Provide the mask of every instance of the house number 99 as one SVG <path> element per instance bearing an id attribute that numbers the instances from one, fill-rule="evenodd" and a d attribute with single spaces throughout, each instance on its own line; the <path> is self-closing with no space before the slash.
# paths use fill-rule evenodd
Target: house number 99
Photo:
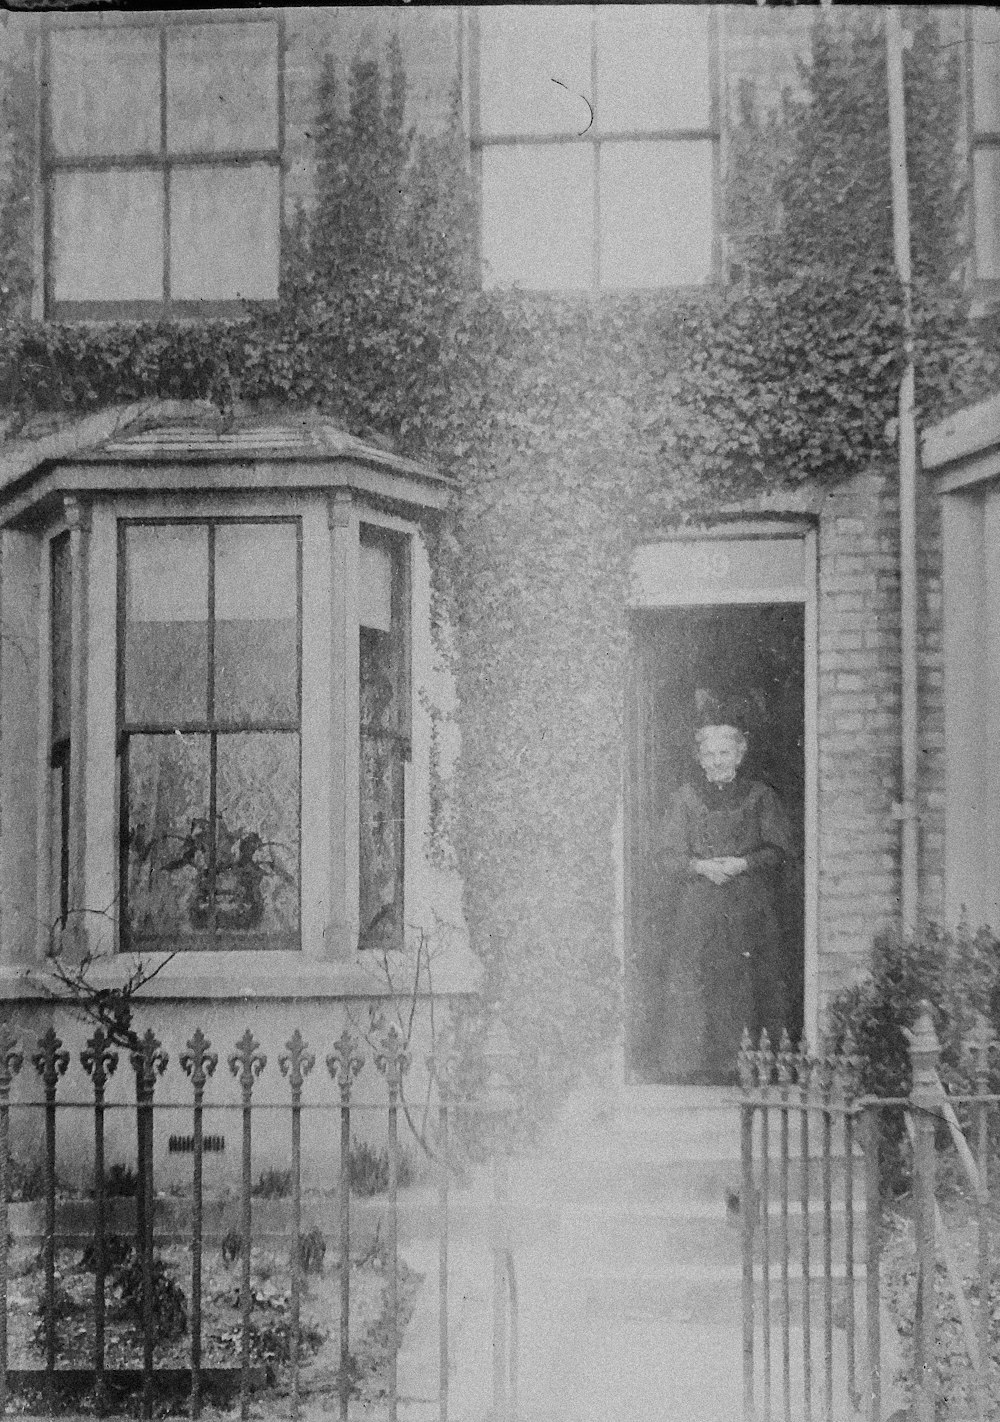
<path id="1" fill-rule="evenodd" d="M 730 570 L 730 556 L 722 550 L 714 550 L 700 549 L 694 553 L 694 571 L 696 576 L 700 578 L 721 579 L 727 576 Z"/>

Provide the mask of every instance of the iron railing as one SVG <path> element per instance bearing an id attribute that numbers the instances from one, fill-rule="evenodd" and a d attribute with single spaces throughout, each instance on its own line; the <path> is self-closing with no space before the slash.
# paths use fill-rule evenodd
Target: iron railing
<path id="1" fill-rule="evenodd" d="M 277 1111 L 287 1119 L 290 1162 L 288 1406 L 292 1419 L 301 1415 L 303 1331 L 301 1312 L 307 1262 L 303 1257 L 303 1113 L 328 1137 L 339 1138 L 339 1160 L 329 1185 L 336 1197 L 339 1282 L 339 1362 L 336 1400 L 342 1422 L 346 1422 L 352 1390 L 352 1223 L 351 1158 L 352 1127 L 360 1111 L 374 1112 L 385 1122 L 388 1146 L 385 1259 L 388 1308 L 387 1415 L 395 1422 L 398 1398 L 396 1356 L 401 1336 L 399 1219 L 401 1090 L 411 1059 L 399 1030 L 390 1025 L 373 1053 L 376 1080 L 382 1081 L 383 1103 L 358 1100 L 353 1092 L 366 1061 L 359 1040 L 346 1028 L 324 1059 L 335 1092 L 325 1101 L 303 1100 L 303 1084 L 316 1067 L 317 1055 L 296 1029 L 277 1060 L 289 1093 L 286 1103 L 255 1100 L 255 1087 L 267 1067 L 267 1057 L 248 1028 L 228 1055 L 227 1064 L 240 1094 L 238 1101 L 206 1100 L 206 1092 L 220 1058 L 201 1028 L 195 1029 L 178 1061 L 192 1092 L 187 1107 L 156 1099 L 158 1083 L 168 1068 L 168 1057 L 152 1029 L 133 1039 L 132 1049 L 124 1054 L 99 1027 L 77 1058 L 90 1084 L 91 1101 L 59 1099 L 72 1058 L 52 1026 L 33 1044 L 21 1040 L 11 1024 L 0 1021 L 0 1416 L 7 1414 L 12 1382 L 24 1382 L 10 1365 L 8 1318 L 11 1254 L 12 1115 L 26 1111 L 44 1118 L 43 1244 L 40 1254 L 44 1368 L 39 1370 L 46 1414 L 54 1414 L 66 1376 L 91 1389 L 97 1414 L 107 1411 L 114 1392 L 132 1380 L 106 1364 L 109 1254 L 113 1225 L 106 1157 L 106 1125 L 110 1112 L 130 1112 L 136 1125 L 135 1256 L 141 1267 L 141 1416 L 150 1419 L 164 1375 L 177 1387 L 176 1370 L 157 1367 L 154 1140 L 155 1113 L 191 1111 L 189 1370 L 183 1378 L 191 1417 L 201 1416 L 209 1372 L 217 1383 L 219 1370 L 204 1367 L 204 1254 L 206 1243 L 205 1112 L 237 1112 L 240 1121 L 238 1389 L 242 1419 L 249 1417 L 251 1394 L 264 1380 L 253 1356 L 251 1265 L 254 1242 L 254 1127 L 262 1112 Z M 488 1089 L 474 1098 L 458 1092 L 451 1057 L 440 1052 L 427 1060 L 437 1130 L 431 1153 L 438 1205 L 431 1226 L 438 1238 L 438 1407 L 440 1422 L 449 1422 L 449 1222 L 454 1163 L 463 1157 L 455 1136 L 493 1153 L 495 1188 L 491 1242 L 494 1260 L 494 1378 L 494 1413 L 499 1420 L 511 1417 L 516 1406 L 516 1289 L 506 1213 L 503 1116 L 511 1103 L 500 1090 Z M 89 1367 L 60 1367 L 57 1340 L 57 1122 L 75 1109 L 93 1116 L 93 1344 Z M 125 1054 L 134 1076 L 136 1102 L 108 1101 L 108 1084 Z M 28 1079 L 27 1062 L 37 1071 L 42 1099 L 12 1099 L 16 1078 Z"/>
<path id="2" fill-rule="evenodd" d="M 928 1005 L 924 1004 L 909 1041 L 913 1088 L 905 1098 L 860 1095 L 860 1060 L 849 1037 L 838 1051 L 813 1055 L 805 1043 L 794 1049 L 786 1034 L 775 1049 L 764 1031 L 756 1048 L 746 1033 L 740 1055 L 742 1188 L 743 1408 L 745 1422 L 836 1422 L 856 1414 L 871 1422 L 883 1422 L 887 1363 L 882 1280 L 887 1179 L 883 1158 L 885 1141 L 909 1141 L 916 1292 L 907 1387 L 915 1422 L 933 1422 L 938 1397 L 935 1280 L 938 1259 L 943 1263 L 973 1381 L 975 1415 L 984 1422 L 992 1413 L 990 1360 L 992 1319 L 989 1172 L 990 1121 L 1000 1097 L 988 1094 L 990 1037 L 985 1028 L 971 1048 L 976 1055 L 975 1095 L 947 1095 L 939 1077 L 939 1048 Z M 973 1289 L 979 1304 L 970 1303 L 957 1253 L 949 1240 L 935 1191 L 938 1131 L 946 1128 L 975 1200 L 977 1245 Z M 966 1108 L 975 1126 L 975 1149 L 969 1144 L 955 1108 Z"/>

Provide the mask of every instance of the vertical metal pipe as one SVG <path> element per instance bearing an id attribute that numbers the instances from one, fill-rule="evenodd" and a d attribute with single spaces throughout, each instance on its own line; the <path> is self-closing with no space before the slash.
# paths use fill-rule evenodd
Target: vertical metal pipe
<path id="1" fill-rule="evenodd" d="M 7 1324 L 9 1253 L 10 1141 L 9 1134 L 9 1099 L 13 1077 L 20 1073 L 24 1059 L 18 1048 L 18 1039 L 7 1022 L 0 1022 L 0 1418 L 6 1414 L 7 1391 L 8 1347 Z"/>
<path id="2" fill-rule="evenodd" d="M 910 1097 L 914 1130 L 913 1147 L 917 1212 L 917 1296 L 914 1325 L 914 1354 L 915 1422 L 934 1422 L 935 1410 L 935 1207 L 935 1121 L 940 1088 L 937 1072 L 939 1049 L 929 1003 L 924 1002 L 909 1038 L 913 1083 Z"/>
<path id="3" fill-rule="evenodd" d="M 797 1058 L 798 1079 L 800 1091 L 800 1185 L 802 1256 L 801 1263 L 802 1285 L 803 1413 L 804 1422 L 812 1422 L 812 1394 L 810 1238 L 810 1202 L 811 1180 L 810 1162 L 809 1099 L 812 1064 L 807 1045 L 803 1041 Z"/>
<path id="4" fill-rule="evenodd" d="M 761 1272 L 762 1290 L 761 1313 L 762 1335 L 763 1399 L 763 1422 L 771 1422 L 771 1340 L 770 1245 L 770 1172 L 769 1111 L 765 1096 L 760 1109 L 760 1195 L 759 1212 L 761 1239 Z"/>
<path id="5" fill-rule="evenodd" d="M 390 1197 L 389 1202 L 389 1287 L 390 1341 L 389 1374 L 389 1422 L 396 1422 L 398 1402 L 397 1389 L 397 1360 L 399 1344 L 398 1311 L 399 1302 L 398 1295 L 398 1103 L 402 1077 L 410 1064 L 400 1030 L 392 1023 L 382 1041 L 381 1048 L 375 1058 L 377 1069 L 385 1075 L 388 1089 L 388 1136 Z"/>
<path id="6" fill-rule="evenodd" d="M 863 1119 L 863 1141 L 865 1176 L 866 1282 L 866 1332 L 868 1363 L 868 1404 L 866 1412 L 867 1422 L 881 1422 L 881 1349 L 880 1304 L 881 1202 L 880 1177 L 880 1138 L 881 1122 L 878 1107 L 870 1103 L 866 1108 Z"/>
<path id="7" fill-rule="evenodd" d="M 203 1099 L 207 1079 L 214 1074 L 219 1058 L 199 1027 L 187 1043 L 187 1049 L 180 1058 L 182 1068 L 191 1078 L 194 1091 L 193 1122 L 193 1202 L 192 1225 L 192 1307 L 191 1330 L 191 1416 L 197 1419 L 201 1414 L 202 1291 L 203 1211 Z"/>
<path id="8" fill-rule="evenodd" d="M 822 1060 L 821 1073 L 823 1107 L 822 1118 L 822 1163 L 823 1231 L 824 1383 L 824 1408 L 825 1422 L 832 1422 L 833 1414 L 833 1259 L 832 1236 L 832 1118 L 831 1103 L 832 1075 L 830 1059 L 826 1057 Z"/>
<path id="9" fill-rule="evenodd" d="M 240 1296 L 241 1314 L 240 1406 L 242 1422 L 249 1418 L 250 1389 L 251 1263 L 252 1239 L 252 1091 L 254 1082 L 266 1066 L 267 1057 L 260 1050 L 260 1044 L 247 1028 L 229 1059 L 230 1072 L 239 1080 L 242 1098 L 241 1215 L 241 1245 L 242 1263 Z"/>
<path id="10" fill-rule="evenodd" d="M 856 1326 L 854 1255 L 855 1249 L 854 1192 L 854 1119 L 852 1103 L 846 1102 L 843 1120 L 844 1164 L 845 1250 L 847 1378 L 848 1394 L 852 1405 L 857 1410 L 858 1391 L 857 1387 L 855 1334 Z"/>
<path id="11" fill-rule="evenodd" d="M 780 1195 L 781 1305 L 782 1393 L 784 1422 L 792 1422 L 791 1395 L 790 1285 L 789 1260 L 790 1249 L 789 1228 L 789 1170 L 790 1162 L 789 1139 L 789 1089 L 792 1073 L 792 1049 L 787 1033 L 783 1033 L 777 1060 L 780 1093 L 779 1142 Z"/>
<path id="12" fill-rule="evenodd" d="M 349 1340 L 350 1336 L 350 1113 L 351 1086 L 364 1064 L 364 1058 L 349 1030 L 346 1026 L 326 1060 L 327 1069 L 334 1080 L 338 1081 L 341 1099 L 340 1116 L 339 1222 L 340 1228 L 340 1351 L 338 1387 L 341 1422 L 347 1422 L 351 1386 Z"/>
<path id="13" fill-rule="evenodd" d="M 94 1138 L 95 1266 L 94 1305 L 95 1324 L 94 1347 L 95 1398 L 98 1415 L 103 1415 L 105 1406 L 105 1367 L 106 1215 L 104 1130 L 105 1120 L 105 1091 L 108 1079 L 117 1067 L 118 1055 L 111 1049 L 106 1032 L 98 1027 L 81 1053 L 81 1063 L 92 1080 L 94 1093 Z"/>
<path id="14" fill-rule="evenodd" d="M 439 1220 L 439 1412 L 440 1422 L 448 1422 L 449 1386 L 448 1289 L 448 1243 L 449 1143 L 448 1083 L 446 1074 L 440 1073 L 438 1077 L 440 1097 L 439 1114 L 439 1149 L 440 1157 L 438 1210 Z"/>
<path id="15" fill-rule="evenodd" d="M 919 882 L 917 802 L 919 747 L 918 709 L 917 538 L 916 530 L 917 456 L 909 208 L 902 53 L 903 45 L 899 8 L 887 5 L 885 13 L 893 227 L 895 264 L 903 289 L 905 364 L 899 392 L 900 601 L 901 611 L 901 731 L 902 797 L 896 812 L 901 821 L 901 910 L 904 933 L 915 931 L 919 908 Z"/>
<path id="16" fill-rule="evenodd" d="M 977 1207 L 979 1303 L 978 1322 L 980 1369 L 978 1399 L 980 1415 L 984 1419 L 989 1415 L 991 1357 L 990 1353 L 991 1293 L 989 1218 L 989 1104 L 983 1100 L 976 1107 L 978 1184 Z M 977 1095 L 984 1096 L 989 1092 L 989 1054 L 992 1037 L 989 1021 L 983 1018 L 976 1047 L 976 1067 L 975 1086 Z"/>
<path id="17" fill-rule="evenodd" d="M 742 1235 L 742 1357 L 743 1379 L 743 1419 L 752 1419 L 754 1415 L 754 1221 L 755 1210 L 753 1160 L 753 1124 L 755 1108 L 751 1102 L 745 1100 L 741 1106 L 741 1213 Z"/>
<path id="18" fill-rule="evenodd" d="M 292 1295 L 291 1299 L 292 1317 L 292 1417 L 297 1421 L 300 1410 L 299 1381 L 301 1277 L 303 1268 L 301 1230 L 301 1105 L 303 1081 L 315 1065 L 315 1056 L 303 1040 L 297 1029 L 286 1045 L 286 1050 L 279 1058 L 279 1066 L 283 1075 L 289 1076 L 292 1102 L 291 1123 L 293 1206 L 291 1262 Z"/>
<path id="19" fill-rule="evenodd" d="M 32 1061 L 43 1082 L 45 1098 L 45 1229 L 44 1252 L 46 1317 L 45 1339 L 46 1371 L 45 1391 L 46 1407 L 50 1414 L 54 1411 L 54 1378 L 56 1345 L 55 1322 L 55 1188 L 56 1166 L 56 1094 L 58 1079 L 67 1070 L 69 1057 L 53 1027 L 49 1026 L 39 1039 L 37 1051 L 33 1054 Z"/>

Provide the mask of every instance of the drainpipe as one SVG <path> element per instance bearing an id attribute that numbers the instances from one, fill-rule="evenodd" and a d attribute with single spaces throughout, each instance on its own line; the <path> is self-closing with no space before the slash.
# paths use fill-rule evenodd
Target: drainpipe
<path id="1" fill-rule="evenodd" d="M 910 245 L 910 231 L 902 54 L 904 42 L 898 5 L 885 7 L 894 252 L 896 269 L 903 285 L 905 362 L 898 398 L 899 451 L 899 559 L 901 619 L 901 754 L 902 768 L 901 801 L 893 805 L 893 817 L 901 822 L 901 923 L 904 934 L 916 931 L 919 903 L 917 781 L 918 777 L 917 625 L 917 540 L 916 536 L 917 446 Z"/>

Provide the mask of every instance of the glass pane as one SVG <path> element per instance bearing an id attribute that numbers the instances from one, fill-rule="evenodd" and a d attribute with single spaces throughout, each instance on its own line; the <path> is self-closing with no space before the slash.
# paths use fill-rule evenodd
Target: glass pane
<path id="1" fill-rule="evenodd" d="M 174 169 L 171 175 L 171 294 L 177 300 L 275 300 L 278 292 L 279 224 L 279 180 L 277 166 L 256 164 L 230 167 L 215 165 Z"/>
<path id="2" fill-rule="evenodd" d="M 362 735 L 360 769 L 360 948 L 401 948 L 403 941 L 403 869 L 404 785 L 401 749 L 398 740 Z"/>
<path id="3" fill-rule="evenodd" d="M 220 734 L 217 738 L 216 916 L 219 932 L 291 933 L 299 930 L 299 735 L 293 732 Z"/>
<path id="4" fill-rule="evenodd" d="M 591 97 L 591 20 L 588 6 L 488 6 L 479 8 L 480 40 L 480 128 L 485 135 L 522 134 L 580 133 L 589 125 L 591 114 L 584 96 Z"/>
<path id="5" fill-rule="evenodd" d="M 204 721 L 208 713 L 208 529 L 203 526 L 130 526 L 126 536 L 125 718 L 131 724 Z"/>
<path id="6" fill-rule="evenodd" d="M 128 741 L 128 810 L 127 849 L 128 899 L 127 927 L 131 937 L 167 937 L 205 932 L 211 921 L 209 818 L 210 740 L 208 734 L 134 735 Z"/>
<path id="7" fill-rule="evenodd" d="M 215 24 L 197 24 L 167 31 L 167 148 L 172 153 L 218 152 L 278 147 L 277 75 L 278 71 L 278 29 L 272 21 Z"/>
<path id="8" fill-rule="evenodd" d="M 1000 14 L 994 9 L 973 7 L 974 36 L 973 65 L 974 118 L 976 133 L 1000 132 Z"/>
<path id="9" fill-rule="evenodd" d="M 64 533 L 53 539 L 50 548 L 50 661 L 51 743 L 54 744 L 70 736 L 71 676 L 71 631 L 72 568 L 69 533 Z"/>
<path id="10" fill-rule="evenodd" d="M 158 300 L 162 298 L 163 260 L 163 181 L 159 171 L 142 170 L 98 172 L 57 172 L 53 181 L 53 292 L 55 301 L 103 301 Z"/>
<path id="11" fill-rule="evenodd" d="M 601 283 L 608 287 L 676 286 L 707 282 L 711 273 L 713 226 L 713 143 L 704 141 L 606 143 L 601 149 Z"/>
<path id="12" fill-rule="evenodd" d="M 215 567 L 215 718 L 220 721 L 297 721 L 298 645 L 297 593 L 297 529 L 292 524 L 216 526 Z"/>
<path id="13" fill-rule="evenodd" d="M 976 149 L 974 157 L 975 241 L 977 276 L 981 279 L 995 279 L 1000 277 L 1000 148 Z"/>
<path id="14" fill-rule="evenodd" d="M 710 121 L 709 6 L 699 5 L 604 5 L 597 7 L 597 127 L 603 131 L 706 128 Z"/>
<path id="15" fill-rule="evenodd" d="M 394 640 L 391 634 L 363 626 L 360 630 L 360 713 L 362 732 L 393 733 L 398 729 L 399 720 L 398 671 L 394 654 Z"/>
<path id="16" fill-rule="evenodd" d="M 51 132 L 54 151 L 61 156 L 106 156 L 160 152 L 160 93 L 159 34 L 155 28 L 118 27 L 107 32 L 83 28 L 51 31 Z"/>
<path id="17" fill-rule="evenodd" d="M 533 289 L 584 288 L 592 283 L 593 183 L 593 150 L 590 144 L 487 148 L 482 151 L 482 244 L 485 285 L 516 284 Z"/>

